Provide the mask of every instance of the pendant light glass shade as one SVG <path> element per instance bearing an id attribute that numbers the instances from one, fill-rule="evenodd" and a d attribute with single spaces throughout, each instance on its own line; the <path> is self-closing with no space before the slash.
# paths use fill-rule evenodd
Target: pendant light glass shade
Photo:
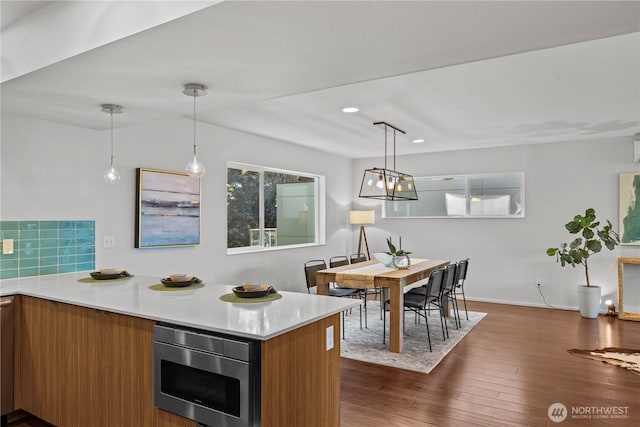
<path id="1" fill-rule="evenodd" d="M 371 168 L 364 171 L 359 197 L 391 201 L 402 200 L 418 200 L 413 176 L 411 175 L 387 168 L 387 128 L 393 129 L 393 164 L 395 170 L 395 138 L 396 132 L 406 133 L 385 122 L 377 122 L 373 125 L 384 125 L 385 131 L 385 168 Z"/>
<path id="2" fill-rule="evenodd" d="M 110 159 L 109 168 L 104 172 L 103 176 L 103 180 L 107 183 L 114 184 L 121 180 L 121 176 L 119 172 L 114 165 L 114 154 L 113 131 L 113 114 L 118 114 L 122 113 L 122 106 L 117 105 L 113 104 L 102 104 L 101 107 L 101 111 L 110 114 Z"/>
<path id="3" fill-rule="evenodd" d="M 106 183 L 110 183 L 113 184 L 121 180 L 121 176 L 117 169 L 112 165 L 105 171 L 103 175 L 103 179 Z"/>
<path id="4" fill-rule="evenodd" d="M 184 94 L 193 97 L 193 159 L 187 164 L 185 169 L 188 173 L 199 176 L 203 176 L 205 172 L 205 165 L 199 160 L 197 155 L 196 132 L 196 97 L 206 95 L 206 86 L 201 84 L 191 83 L 185 85 Z"/>

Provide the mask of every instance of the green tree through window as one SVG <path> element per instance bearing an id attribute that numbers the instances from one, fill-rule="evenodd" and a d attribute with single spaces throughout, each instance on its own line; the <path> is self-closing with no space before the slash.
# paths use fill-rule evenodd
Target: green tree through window
<path id="1" fill-rule="evenodd" d="M 247 166 L 247 168 L 227 167 L 227 248 L 283 246 L 316 242 L 317 177 L 272 170 L 265 168 Z"/>

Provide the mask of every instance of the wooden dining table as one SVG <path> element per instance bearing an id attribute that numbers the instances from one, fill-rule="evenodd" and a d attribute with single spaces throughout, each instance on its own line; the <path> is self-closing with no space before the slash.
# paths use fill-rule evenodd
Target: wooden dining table
<path id="1" fill-rule="evenodd" d="M 386 266 L 374 260 L 321 270 L 316 273 L 318 294 L 329 294 L 329 283 L 334 283 L 338 286 L 356 288 L 373 288 L 380 287 L 388 289 L 390 306 L 390 335 L 389 350 L 398 353 L 402 351 L 403 345 L 402 317 L 404 310 L 404 288 L 419 281 L 428 278 L 432 271 L 444 267 L 451 262 L 447 260 L 419 259 L 412 259 L 410 267 L 406 269 L 397 269 Z"/>

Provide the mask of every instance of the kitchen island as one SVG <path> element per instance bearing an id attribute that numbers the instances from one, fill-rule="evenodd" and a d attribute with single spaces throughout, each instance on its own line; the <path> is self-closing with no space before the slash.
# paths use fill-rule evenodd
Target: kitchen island
<path id="1" fill-rule="evenodd" d="M 154 291 L 148 287 L 160 282 L 158 278 L 137 276 L 125 280 L 83 283 L 77 280 L 88 277 L 88 272 L 75 273 L 6 280 L 0 282 L 0 295 L 17 295 L 15 355 L 15 409 L 22 409 L 61 427 L 78 425 L 107 426 L 196 426 L 195 422 L 158 409 L 153 404 L 152 358 L 153 354 L 153 327 L 159 322 L 257 340 L 261 346 L 260 417 L 262 426 L 302 425 L 339 426 L 340 312 L 360 302 L 351 300 L 281 291 L 282 298 L 268 303 L 242 304 L 222 302 L 220 296 L 231 292 L 232 286 L 208 284 L 199 289 L 179 291 Z M 327 330 L 335 331 L 330 350 L 327 341 Z"/>

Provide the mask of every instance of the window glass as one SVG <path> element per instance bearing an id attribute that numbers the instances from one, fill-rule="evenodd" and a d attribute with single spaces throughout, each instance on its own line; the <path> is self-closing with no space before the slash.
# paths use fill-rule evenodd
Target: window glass
<path id="1" fill-rule="evenodd" d="M 259 172 L 251 171 L 245 169 L 227 168 L 227 248 L 236 248 L 255 244 L 255 242 L 260 240 L 259 228 L 260 226 L 260 176 Z M 257 234 L 251 231 L 258 229 Z"/>
<path id="2" fill-rule="evenodd" d="M 314 244 L 319 243 L 319 177 L 295 172 L 276 170 L 264 167 L 233 164 L 228 167 L 227 186 L 227 199 L 228 249 L 239 249 L 230 253 L 260 250 L 295 245 Z"/>
<path id="3" fill-rule="evenodd" d="M 423 177 L 414 177 L 418 197 L 417 201 L 387 201 L 384 206 L 384 216 L 388 218 L 437 217 L 524 217 L 524 172 L 510 173 Z"/>

